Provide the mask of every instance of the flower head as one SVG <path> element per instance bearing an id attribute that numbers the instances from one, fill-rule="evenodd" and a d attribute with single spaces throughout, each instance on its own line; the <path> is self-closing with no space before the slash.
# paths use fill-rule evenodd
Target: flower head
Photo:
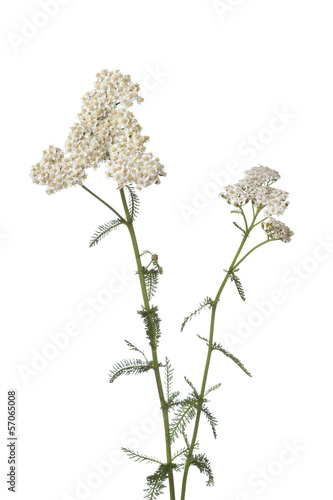
<path id="1" fill-rule="evenodd" d="M 45 153 L 42 162 L 33 166 L 31 172 L 34 182 L 49 185 L 48 193 L 52 193 L 72 185 L 82 184 L 82 179 L 86 178 L 86 168 L 97 168 L 102 163 L 106 165 L 106 174 L 108 178 L 113 178 L 121 188 L 128 184 L 133 184 L 139 189 L 155 183 L 160 183 L 160 177 L 166 175 L 164 168 L 159 159 L 151 153 L 146 152 L 145 144 L 150 138 L 141 134 L 142 129 L 138 122 L 129 108 L 135 103 L 139 104 L 144 100 L 139 95 L 139 85 L 132 82 L 129 75 L 123 75 L 119 70 L 113 71 L 104 70 L 97 74 L 94 90 L 83 95 L 81 111 L 77 116 L 77 120 L 71 128 L 65 146 L 65 151 L 51 147 Z"/>
<path id="2" fill-rule="evenodd" d="M 47 194 L 51 194 L 62 189 L 77 185 L 82 185 L 82 181 L 86 178 L 84 158 L 77 157 L 73 158 L 65 158 L 64 152 L 60 148 L 52 146 L 43 151 L 43 156 L 41 161 L 32 167 L 30 175 L 34 183 L 48 186 Z"/>
<path id="3" fill-rule="evenodd" d="M 262 223 L 263 228 L 270 238 L 277 239 L 281 239 L 282 241 L 289 242 L 293 234 L 291 230 L 281 222 L 277 221 L 270 216 L 275 215 L 282 215 L 289 204 L 288 198 L 290 193 L 272 187 L 271 184 L 279 179 L 280 175 L 278 172 L 267 167 L 260 166 L 249 169 L 245 173 L 245 177 L 233 185 L 229 185 L 225 187 L 221 195 L 228 203 L 237 207 L 241 207 L 251 201 L 253 207 L 257 208 L 256 217 L 259 212 L 267 218 L 270 217 L 268 221 Z"/>
<path id="4" fill-rule="evenodd" d="M 260 166 L 256 167 L 252 167 L 250 170 L 245 171 L 245 180 L 249 183 L 256 185 L 267 185 L 272 183 L 276 181 L 280 178 L 280 174 L 276 171 L 264 166 Z"/>
<path id="5" fill-rule="evenodd" d="M 251 201 L 254 206 L 263 209 L 263 213 L 268 216 L 275 214 L 281 216 L 290 203 L 287 200 L 289 193 L 269 186 L 281 177 L 277 171 L 272 170 L 267 167 L 260 166 L 249 169 L 245 173 L 245 177 L 233 185 L 226 186 L 221 194 L 222 197 L 235 206 L 241 206 Z"/>
<path id="6" fill-rule="evenodd" d="M 277 239 L 281 240 L 286 243 L 291 241 L 291 237 L 295 234 L 284 223 L 273 218 L 270 218 L 266 221 L 262 222 L 262 227 L 265 232 L 270 239 Z"/>
<path id="7" fill-rule="evenodd" d="M 237 207 L 244 205 L 250 201 L 250 196 L 246 188 L 240 183 L 236 183 L 235 185 L 229 185 L 224 187 L 224 191 L 221 194 L 222 197 L 227 200 L 228 203 L 233 205 Z"/>
<path id="8" fill-rule="evenodd" d="M 273 188 L 269 186 L 254 186 L 256 187 L 249 189 L 252 202 L 257 207 L 264 207 L 263 212 L 265 215 L 269 216 L 274 214 L 278 215 L 282 215 L 289 204 L 287 200 L 289 193 L 278 189 Z"/>

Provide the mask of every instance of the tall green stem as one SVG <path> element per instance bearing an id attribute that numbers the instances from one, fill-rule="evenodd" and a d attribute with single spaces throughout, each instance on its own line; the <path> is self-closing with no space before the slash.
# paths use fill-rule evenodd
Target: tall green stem
<path id="1" fill-rule="evenodd" d="M 235 269 L 235 265 L 248 237 L 254 226 L 259 211 L 253 213 L 253 220 L 250 226 L 248 227 L 244 212 L 243 214 L 246 225 L 246 230 L 240 245 L 221 285 L 217 293 L 212 307 L 211 314 L 209 339 L 207 356 L 200 393 L 200 401 L 198 405 L 195 423 L 190 447 L 185 465 L 182 485 L 181 500 L 185 500 L 187 479 L 193 453 L 197 439 L 203 401 L 205 393 L 212 352 L 213 350 L 213 344 L 215 321 L 217 307 L 220 297 L 232 271 Z"/>
<path id="2" fill-rule="evenodd" d="M 165 433 L 166 451 L 167 463 L 172 464 L 172 459 L 170 437 L 169 415 L 164 395 L 160 372 L 157 351 L 155 346 L 151 344 L 151 349 L 153 361 L 155 377 L 163 416 L 164 428 Z M 134 251 L 137 267 L 140 283 L 145 310 L 148 312 L 148 319 L 149 315 L 150 306 L 146 286 L 142 269 L 142 265 L 137 241 L 132 221 L 129 212 L 125 195 L 122 188 L 120 191 L 122 201 L 126 215 L 127 225 L 130 235 Z M 170 500 L 175 500 L 175 492 L 173 472 L 171 469 L 169 473 L 169 478 Z M 151 317 L 149 322 L 152 322 Z"/>

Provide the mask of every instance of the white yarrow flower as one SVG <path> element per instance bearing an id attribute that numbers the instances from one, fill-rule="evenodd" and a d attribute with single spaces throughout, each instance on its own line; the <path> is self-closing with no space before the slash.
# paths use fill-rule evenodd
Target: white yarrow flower
<path id="1" fill-rule="evenodd" d="M 86 178 L 85 167 L 84 161 L 80 157 L 70 158 L 66 158 L 64 153 L 61 149 L 51 145 L 49 148 L 43 151 L 43 156 L 41 161 L 32 167 L 30 175 L 34 183 L 48 186 L 47 194 L 52 194 L 62 189 L 77 185 L 82 185 L 82 181 Z"/>
<path id="2" fill-rule="evenodd" d="M 270 184 L 276 181 L 280 178 L 280 174 L 276 171 L 264 166 L 260 166 L 256 167 L 253 167 L 249 170 L 245 171 L 245 180 L 249 182 L 249 184 L 261 185 Z"/>
<path id="3" fill-rule="evenodd" d="M 290 228 L 284 224 L 284 223 L 273 218 L 269 218 L 268 220 L 263 222 L 262 225 L 263 230 L 266 232 L 267 236 L 271 239 L 277 240 L 281 240 L 286 243 L 291 241 L 291 238 L 294 234 L 294 232 L 290 230 Z"/>
<path id="4" fill-rule="evenodd" d="M 139 104 L 144 100 L 139 95 L 139 85 L 132 82 L 129 75 L 123 75 L 119 70 L 113 71 L 104 70 L 98 74 L 93 90 L 83 95 L 81 111 L 77 116 L 77 120 L 71 128 L 65 146 L 65 152 L 57 148 L 46 150 L 42 161 L 32 167 L 31 175 L 34 182 L 38 184 L 47 184 L 49 194 L 72 185 L 82 184 L 82 180 L 86 178 L 86 169 L 90 167 L 95 169 L 102 163 L 106 165 L 106 176 L 115 180 L 120 188 L 128 184 L 134 184 L 138 189 L 160 183 L 160 177 L 166 175 L 164 168 L 159 159 L 151 153 L 146 152 L 145 144 L 150 138 L 141 134 L 142 129 L 138 122 L 129 108 L 135 103 Z"/>
<path id="5" fill-rule="evenodd" d="M 266 216 L 274 215 L 282 215 L 290 203 L 287 200 L 289 193 L 278 189 L 273 188 L 269 186 L 256 186 L 250 190 L 251 199 L 255 207 L 264 207 L 263 212 Z"/>

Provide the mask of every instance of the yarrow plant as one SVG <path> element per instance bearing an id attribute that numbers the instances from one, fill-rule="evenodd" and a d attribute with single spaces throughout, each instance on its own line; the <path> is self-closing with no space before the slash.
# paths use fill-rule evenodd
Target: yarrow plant
<path id="1" fill-rule="evenodd" d="M 148 372 L 154 374 L 164 425 L 165 457 L 161 459 L 144 455 L 140 451 L 122 448 L 128 456 L 138 462 L 147 462 L 155 466 L 156 470 L 148 476 L 144 499 L 153 500 L 165 492 L 167 482 L 170 500 L 176 500 L 174 474 L 182 474 L 180 500 L 185 500 L 189 467 L 195 467 L 207 477 L 206 486 L 214 485 L 214 478 L 209 459 L 200 449 L 198 438 L 199 424 L 203 415 L 217 438 L 217 420 L 208 407 L 208 396 L 221 387 L 220 383 L 207 389 L 207 383 L 211 359 L 214 352 L 220 352 L 236 364 L 246 375 L 252 376 L 241 361 L 214 340 L 215 318 L 222 293 L 228 281 L 234 282 L 241 299 L 245 301 L 245 293 L 238 274 L 241 265 L 250 254 L 263 245 L 275 241 L 290 242 L 294 233 L 282 222 L 272 217 L 282 215 L 288 206 L 288 193 L 271 186 L 281 177 L 278 172 L 262 166 L 254 167 L 245 172 L 244 178 L 234 185 L 225 187 L 221 195 L 232 207 L 231 212 L 240 217 L 241 223 L 233 222 L 241 232 L 241 240 L 232 262 L 226 270 L 221 284 L 214 298 L 207 296 L 193 313 L 185 317 L 180 329 L 182 331 L 191 319 L 205 309 L 210 310 L 210 323 L 207 337 L 197 336 L 206 345 L 207 353 L 200 389 L 185 377 L 190 392 L 183 397 L 172 386 L 174 369 L 168 357 L 161 364 L 158 353 L 161 328 L 158 308 L 151 303 L 163 270 L 156 254 L 148 250 L 140 252 L 134 227 L 139 208 L 138 190 L 160 182 L 160 178 L 166 175 L 164 168 L 159 159 L 146 151 L 147 136 L 142 135 L 142 129 L 129 108 L 135 103 L 140 104 L 143 100 L 139 95 L 139 85 L 132 82 L 130 77 L 117 71 L 102 70 L 98 75 L 93 90 L 84 95 L 81 111 L 68 136 L 64 150 L 51 145 L 43 153 L 42 160 L 31 168 L 31 176 L 34 183 L 46 186 L 48 195 L 73 186 L 79 186 L 102 203 L 115 214 L 116 218 L 98 227 L 90 242 L 91 248 L 116 229 L 122 226 L 127 227 L 133 247 L 143 303 L 138 313 L 142 319 L 150 351 L 150 356 L 126 339 L 127 347 L 137 356 L 116 363 L 110 371 L 110 383 L 123 375 L 136 375 Z M 105 169 L 106 177 L 116 181 L 122 204 L 122 213 L 94 193 L 84 184 L 90 168 L 96 169 L 101 166 Z M 247 251 L 243 250 L 252 231 L 261 226 L 265 239 Z"/>

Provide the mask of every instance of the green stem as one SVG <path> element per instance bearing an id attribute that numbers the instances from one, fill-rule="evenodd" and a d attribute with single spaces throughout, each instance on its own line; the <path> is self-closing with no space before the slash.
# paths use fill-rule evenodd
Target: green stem
<path id="1" fill-rule="evenodd" d="M 237 262 L 234 267 L 237 268 L 252 252 L 263 245 L 273 241 L 281 241 L 278 239 L 267 239 L 254 247 Z"/>
<path id="2" fill-rule="evenodd" d="M 269 218 L 267 217 L 265 217 L 265 218 L 261 220 L 255 224 L 254 225 L 253 227 L 255 227 L 263 222 Z"/>
<path id="3" fill-rule="evenodd" d="M 240 207 L 240 210 L 243 217 L 245 224 L 245 228 L 247 232 L 248 229 L 248 225 L 246 217 L 244 211 L 242 207 Z"/>
<path id="4" fill-rule="evenodd" d="M 89 189 L 86 186 L 82 185 L 83 190 L 84 189 L 88 192 L 98 200 L 110 209 L 123 223 L 127 224 L 126 220 L 112 207 L 102 199 Z"/>
<path id="5" fill-rule="evenodd" d="M 251 224 L 246 230 L 240 245 L 221 285 L 216 295 L 212 308 L 210 326 L 210 332 L 209 337 L 208 350 L 200 394 L 200 401 L 198 405 L 196 418 L 194 426 L 193 434 L 187 459 L 185 465 L 182 485 L 181 500 L 185 500 L 187 479 L 193 453 L 196 443 L 200 420 L 204 396 L 206 390 L 206 386 L 213 348 L 213 344 L 216 310 L 220 297 L 231 273 L 238 265 L 241 261 L 236 265 L 235 265 L 249 235 L 255 225 L 255 221 L 261 209 L 258 209 L 255 213 L 253 210 L 253 219 Z"/>
<path id="6" fill-rule="evenodd" d="M 156 347 L 152 345 L 151 348 L 155 376 L 163 418 L 165 435 L 167 463 L 172 464 L 172 459 L 170 437 L 170 431 L 169 416 L 163 390 Z M 120 189 L 120 193 L 126 216 L 127 221 L 127 225 L 130 235 L 134 251 L 141 288 L 144 305 L 146 311 L 150 311 L 150 306 L 142 268 L 142 264 L 139 249 L 133 225 L 129 212 L 125 195 L 123 189 Z M 169 473 L 169 478 L 170 500 L 175 500 L 175 492 L 173 472 L 172 469 Z"/>

